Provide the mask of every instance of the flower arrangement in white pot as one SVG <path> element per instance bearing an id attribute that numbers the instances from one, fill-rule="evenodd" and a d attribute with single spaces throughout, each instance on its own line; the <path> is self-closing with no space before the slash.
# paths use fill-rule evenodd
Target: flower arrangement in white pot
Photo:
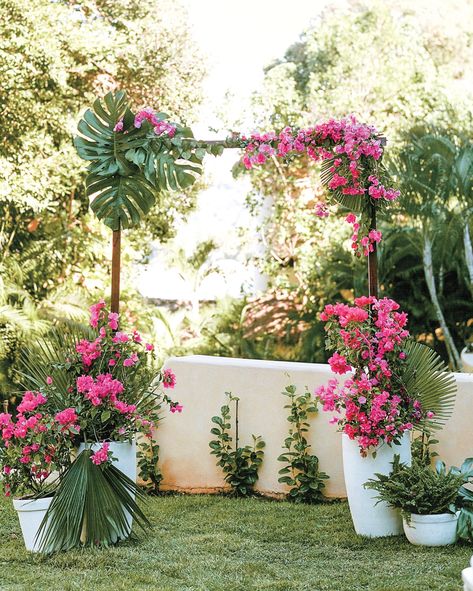
<path id="1" fill-rule="evenodd" d="M 366 489 L 376 490 L 378 499 L 401 511 L 403 518 L 403 526 L 406 537 L 412 544 L 428 546 L 441 546 L 454 544 L 457 539 L 457 528 L 462 502 L 459 494 L 464 485 L 473 479 L 473 458 L 467 459 L 460 469 L 453 467 L 447 471 L 444 463 L 437 460 L 435 470 L 417 460 L 410 466 L 400 463 L 399 456 L 395 456 L 389 475 L 379 474 L 365 484 Z"/>
<path id="2" fill-rule="evenodd" d="M 353 305 L 342 303 L 326 306 L 320 318 L 326 323 L 327 348 L 334 352 L 329 361 L 333 373 L 348 376 L 342 384 L 335 377 L 315 390 L 315 395 L 325 411 L 334 413 L 331 422 L 336 424 L 342 433 L 343 466 L 349 504 L 355 530 L 358 534 L 373 537 L 402 534 L 402 525 L 400 513 L 385 503 L 377 503 L 373 493 L 362 485 L 376 473 L 388 473 L 395 454 L 400 454 L 402 462 L 409 464 L 411 460 L 410 435 L 413 429 L 428 430 L 440 428 L 450 415 L 454 404 L 456 389 L 454 376 L 432 349 L 411 339 L 407 327 L 407 315 L 394 300 L 363 296 L 355 299 Z"/>
<path id="3" fill-rule="evenodd" d="M 26 353 L 24 361 L 23 381 L 40 390 L 39 396 L 51 407 L 62 438 L 67 435 L 68 448 L 59 466 L 61 473 L 55 484 L 55 493 L 39 529 L 40 551 L 51 552 L 82 546 L 110 545 L 130 536 L 133 518 L 142 527 L 148 524 L 146 517 L 136 501 L 143 493 L 136 484 L 136 451 L 135 436 L 140 433 L 150 440 L 161 417 L 163 403 L 169 406 L 171 412 L 181 412 L 182 406 L 171 400 L 163 390 L 174 387 L 175 377 L 171 370 L 161 371 L 156 360 L 153 346 L 144 342 L 136 330 L 127 333 L 119 330 L 119 315 L 106 311 L 104 300 L 91 307 L 91 326 L 79 330 L 62 327 L 49 335 Z M 51 431 L 54 444 L 58 433 Z M 27 463 L 27 470 L 34 469 Z"/>
<path id="4" fill-rule="evenodd" d="M 9 413 L 0 413 L 1 438 L 0 443 L 0 468 L 5 495 L 13 498 L 14 507 L 18 514 L 26 548 L 31 551 L 38 551 L 40 544 L 37 535 L 40 525 L 53 498 L 54 490 L 51 480 L 55 481 L 53 474 L 60 478 L 71 462 L 70 455 L 74 445 L 74 438 L 79 432 L 79 425 L 64 420 L 64 416 L 41 391 L 26 391 L 17 407 L 15 416 Z"/>

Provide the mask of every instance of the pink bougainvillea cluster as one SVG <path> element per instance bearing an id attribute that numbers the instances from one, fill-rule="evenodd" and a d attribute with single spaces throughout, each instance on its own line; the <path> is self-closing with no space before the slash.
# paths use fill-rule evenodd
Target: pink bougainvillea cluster
<path id="1" fill-rule="evenodd" d="M 409 334 L 406 328 L 407 314 L 399 311 L 399 304 L 388 298 L 362 297 L 355 299 L 354 305 L 341 304 L 327 305 L 320 317 L 325 322 L 329 349 L 336 351 L 329 360 L 332 372 L 342 375 L 353 372 L 342 384 L 335 378 L 317 389 L 315 395 L 325 411 L 335 412 L 333 420 L 349 438 L 357 441 L 363 455 L 383 442 L 390 444 L 399 441 L 404 432 L 411 430 L 416 423 L 433 416 L 427 409 L 423 409 L 419 401 L 409 397 L 398 376 L 406 358 L 404 347 Z"/>
<path id="2" fill-rule="evenodd" d="M 90 307 L 90 323 L 97 333 L 96 338 L 80 340 L 76 347 L 77 358 L 68 361 L 68 372 L 74 381 L 70 389 L 70 397 L 75 406 L 82 408 L 81 419 L 84 424 L 83 428 L 90 439 L 127 440 L 139 429 L 149 434 L 158 421 L 158 413 L 161 402 L 167 404 L 172 412 L 181 412 L 183 407 L 170 399 L 168 395 L 158 391 L 158 387 L 169 389 L 174 388 L 176 381 L 174 373 L 169 369 L 157 371 L 151 362 L 155 357 L 153 345 L 145 342 L 137 330 L 133 330 L 129 333 L 119 329 L 119 314 L 106 311 L 105 302 L 102 300 Z M 140 407 L 140 397 L 145 398 L 153 395 L 157 405 L 143 413 Z M 98 464 L 106 454 L 98 454 L 94 463 Z"/>
<path id="3" fill-rule="evenodd" d="M 354 116 L 338 120 L 331 120 L 306 129 L 285 128 L 279 133 L 252 134 L 250 137 L 242 136 L 244 151 L 242 162 L 247 169 L 263 164 L 271 158 L 285 158 L 305 154 L 314 161 L 331 160 L 330 177 L 327 184 L 329 191 L 338 191 L 347 196 L 363 196 L 374 201 L 394 201 L 399 195 L 399 191 L 383 185 L 378 175 L 374 173 L 377 169 L 377 164 L 383 152 L 379 135 L 374 127 L 359 123 Z M 355 253 L 367 255 L 373 250 L 374 244 L 381 240 L 381 234 L 363 236 L 358 245 L 358 234 L 360 226 L 354 232 L 357 238 L 352 241 L 356 244 Z M 327 217 L 327 208 L 317 207 L 315 213 L 320 217 Z"/>
<path id="4" fill-rule="evenodd" d="M 361 255 L 361 251 L 364 256 L 368 256 L 369 253 L 374 251 L 375 247 L 382 239 L 382 234 L 379 230 L 371 229 L 366 235 L 359 238 L 360 227 L 360 223 L 356 215 L 351 212 L 345 219 L 347 223 L 351 224 L 353 227 L 353 231 L 351 239 L 351 246 L 355 254 Z"/>
<path id="5" fill-rule="evenodd" d="M 172 124 L 162 118 L 162 116 L 150 107 L 145 107 L 135 115 L 133 124 L 136 129 L 138 129 L 142 127 L 144 121 L 148 121 L 151 125 L 155 134 L 158 136 L 166 136 L 171 138 L 175 135 L 177 128 Z M 124 127 L 124 122 L 121 118 L 114 127 L 113 132 L 122 132 Z"/>
<path id="6" fill-rule="evenodd" d="M 54 406 L 42 392 L 26 391 L 16 410 L 16 417 L 9 413 L 0 413 L 0 462 L 5 495 L 39 492 L 42 486 L 51 473 L 67 465 L 74 439 L 80 432 L 77 415 L 73 408 L 54 413 Z"/>
<path id="7" fill-rule="evenodd" d="M 0 469 L 6 494 L 38 492 L 52 471 L 61 472 L 70 464 L 71 450 L 82 442 L 89 444 L 101 442 L 100 448 L 91 455 L 91 460 L 97 467 L 112 461 L 109 441 L 130 441 L 138 431 L 151 438 L 160 418 L 163 404 L 167 405 L 172 413 L 182 413 L 183 407 L 163 392 L 174 388 L 177 379 L 171 369 L 161 370 L 155 364 L 154 345 L 145 342 L 137 330 L 126 332 L 119 330 L 119 315 L 106 310 L 105 302 L 102 300 L 90 307 L 90 324 L 95 333 L 92 337 L 79 339 L 73 351 L 68 353 L 63 363 L 55 363 L 41 390 L 25 392 L 16 410 L 15 416 L 9 413 L 0 413 Z M 62 373 L 60 381 L 53 373 Z"/>

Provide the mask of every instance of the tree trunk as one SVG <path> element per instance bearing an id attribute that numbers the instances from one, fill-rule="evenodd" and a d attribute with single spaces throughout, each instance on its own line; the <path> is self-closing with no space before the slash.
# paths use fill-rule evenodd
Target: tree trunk
<path id="1" fill-rule="evenodd" d="M 470 233 L 468 216 L 464 226 L 464 232 L 463 237 L 465 257 L 466 264 L 468 272 L 469 281 L 469 285 L 472 296 L 473 294 L 473 250 Z"/>
<path id="2" fill-rule="evenodd" d="M 448 327 L 439 301 L 435 282 L 435 278 L 433 269 L 432 252 L 432 243 L 430 237 L 424 232 L 423 266 L 424 268 L 424 273 L 430 296 L 438 321 L 443 333 L 451 366 L 454 371 L 460 369 L 460 357 L 452 336 Z"/>
<path id="3" fill-rule="evenodd" d="M 111 290 L 111 311 L 115 313 L 119 313 L 120 285 L 120 268 L 121 246 L 121 229 L 113 231 L 112 244 L 112 267 Z"/>

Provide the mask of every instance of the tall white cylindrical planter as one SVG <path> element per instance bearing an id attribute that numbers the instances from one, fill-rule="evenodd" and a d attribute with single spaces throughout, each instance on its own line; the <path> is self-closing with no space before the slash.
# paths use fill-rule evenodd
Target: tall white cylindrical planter
<path id="1" fill-rule="evenodd" d="M 125 474 L 129 478 L 136 483 L 137 477 L 137 464 L 136 441 L 134 440 L 131 442 L 109 442 L 109 452 L 112 452 L 114 458 L 117 460 L 113 461 L 113 465 Z M 127 512 L 128 535 L 131 533 L 133 520 L 132 516 Z M 98 451 L 101 447 L 103 443 L 95 443 L 87 446 L 94 452 Z M 81 453 L 85 449 L 85 445 L 82 443 L 79 447 L 78 453 Z"/>
<path id="2" fill-rule="evenodd" d="M 26 549 L 32 552 L 38 552 L 41 544 L 41 536 L 37 541 L 36 539 L 39 528 L 48 509 L 53 497 L 47 497 L 38 499 L 14 499 L 13 504 L 14 508 L 17 512 L 23 536 Z"/>
<path id="3" fill-rule="evenodd" d="M 355 530 L 357 534 L 369 537 L 377 537 L 399 535 L 403 532 L 402 522 L 399 510 L 391 509 L 384 501 L 377 504 L 376 491 L 365 489 L 363 484 L 378 473 L 387 475 L 392 469 L 392 464 L 395 454 L 399 455 L 401 462 L 411 465 L 411 451 L 409 434 L 405 432 L 400 445 L 390 446 L 382 443 L 376 450 L 376 458 L 369 451 L 366 457 L 361 456 L 359 447 L 356 441 L 349 438 L 345 433 L 342 436 L 343 463 L 345 482 L 350 510 Z"/>

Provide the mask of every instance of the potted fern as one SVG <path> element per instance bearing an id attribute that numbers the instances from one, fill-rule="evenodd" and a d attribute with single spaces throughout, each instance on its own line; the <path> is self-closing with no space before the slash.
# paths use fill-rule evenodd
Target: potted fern
<path id="1" fill-rule="evenodd" d="M 457 525 L 459 513 L 459 492 L 464 485 L 473 478 L 473 458 L 466 460 L 460 470 L 453 467 L 447 471 L 444 462 L 437 461 L 435 470 L 416 461 L 410 467 L 402 463 L 396 454 L 390 474 L 377 474 L 365 484 L 365 488 L 375 491 L 380 502 L 386 502 L 392 507 L 400 510 L 403 518 L 403 527 L 406 537 L 412 544 L 428 546 L 441 546 L 455 544 L 457 537 Z"/>

